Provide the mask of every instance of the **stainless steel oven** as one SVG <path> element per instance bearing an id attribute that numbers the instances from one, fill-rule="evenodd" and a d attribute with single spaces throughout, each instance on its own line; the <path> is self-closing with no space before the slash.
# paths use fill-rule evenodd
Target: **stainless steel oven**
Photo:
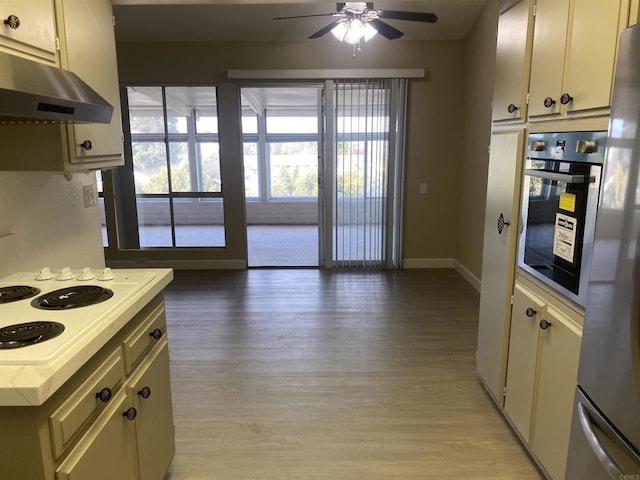
<path id="1" fill-rule="evenodd" d="M 537 133 L 528 135 L 528 148 L 524 176 L 522 211 L 518 266 L 580 305 L 584 306 L 593 249 L 593 242 L 601 173 L 606 144 L 607 132 L 590 132 Z"/>

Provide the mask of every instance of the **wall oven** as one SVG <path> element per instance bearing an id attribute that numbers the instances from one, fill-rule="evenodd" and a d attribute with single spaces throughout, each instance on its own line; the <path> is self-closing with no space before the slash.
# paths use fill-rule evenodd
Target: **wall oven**
<path id="1" fill-rule="evenodd" d="M 593 242 L 601 173 L 607 137 L 607 132 L 563 132 L 559 133 L 537 133 L 528 135 L 528 148 L 524 176 L 521 227 L 518 257 L 518 266 L 578 304 L 584 307 L 593 247 Z"/>

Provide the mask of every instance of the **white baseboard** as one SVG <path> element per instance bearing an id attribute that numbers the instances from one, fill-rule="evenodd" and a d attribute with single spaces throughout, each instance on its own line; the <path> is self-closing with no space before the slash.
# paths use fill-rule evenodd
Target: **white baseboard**
<path id="1" fill-rule="evenodd" d="M 455 259 L 451 258 L 420 258 L 416 259 L 403 259 L 403 269 L 438 268 L 453 268 L 475 289 L 479 292 L 481 287 L 481 281 L 469 270 Z"/>
<path id="2" fill-rule="evenodd" d="M 473 273 L 460 263 L 456 259 L 454 266 L 455 270 L 477 291 L 480 292 L 481 288 L 481 280 L 476 277 Z"/>
<path id="3" fill-rule="evenodd" d="M 241 259 L 219 260 L 152 260 L 146 259 L 143 261 L 137 260 L 111 260 L 107 262 L 108 266 L 114 268 L 172 268 L 175 270 L 210 270 L 221 269 L 247 269 L 246 262 Z"/>
<path id="4" fill-rule="evenodd" d="M 433 268 L 454 268 L 455 263 L 455 259 L 451 258 L 419 258 L 417 259 L 403 259 L 403 268 L 406 269 Z"/>

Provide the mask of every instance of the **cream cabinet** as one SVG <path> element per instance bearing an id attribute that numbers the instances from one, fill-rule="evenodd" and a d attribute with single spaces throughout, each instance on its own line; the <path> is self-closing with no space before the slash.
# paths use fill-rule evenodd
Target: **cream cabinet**
<path id="1" fill-rule="evenodd" d="M 568 448 L 581 338 L 581 327 L 563 306 L 552 299 L 546 298 L 543 292 L 535 292 L 516 281 L 514 290 L 506 384 L 504 411 L 549 478 L 555 480 L 563 480 Z"/>
<path id="2" fill-rule="evenodd" d="M 535 23 L 531 58 L 529 116 L 530 120 L 543 120 L 560 117 L 607 114 L 609 109 L 619 32 L 628 24 L 629 0 L 537 0 L 535 10 Z"/>
<path id="3" fill-rule="evenodd" d="M 0 51 L 28 58 L 53 64 L 57 64 L 57 54 L 54 0 L 3 0 L 0 5 Z"/>
<path id="4" fill-rule="evenodd" d="M 161 293 L 145 307 L 70 379 L 40 407 L 0 407 L 0 449 L 5 457 L 13 460 L 2 465 L 2 480 L 160 480 L 164 477 L 174 456 L 174 431 L 164 304 Z M 127 357 L 127 349 L 133 353 Z"/>
<path id="5" fill-rule="evenodd" d="M 15 124 L 0 125 L 0 142 L 3 146 L 3 154 L 0 160 L 0 170 L 16 171 L 46 171 L 67 173 L 107 168 L 123 164 L 123 146 L 115 40 L 111 0 L 55 0 L 55 17 L 60 49 L 60 66 L 76 74 L 115 108 L 110 124 L 88 123 L 58 124 L 53 123 Z"/>
<path id="6" fill-rule="evenodd" d="M 533 27 L 533 3 L 528 0 L 520 0 L 518 1 L 503 1 L 499 18 L 496 49 L 496 64 L 493 103 L 493 121 L 497 122 L 502 121 L 525 121 L 527 113 L 527 95 L 529 83 L 529 60 Z"/>
<path id="7" fill-rule="evenodd" d="M 487 389 L 498 404 L 502 406 L 505 375 L 510 313 L 510 298 L 513 285 L 520 199 L 521 169 L 523 162 L 524 130 L 493 134 L 491 138 L 489 161 L 485 215 L 482 273 L 477 353 L 477 373 Z"/>

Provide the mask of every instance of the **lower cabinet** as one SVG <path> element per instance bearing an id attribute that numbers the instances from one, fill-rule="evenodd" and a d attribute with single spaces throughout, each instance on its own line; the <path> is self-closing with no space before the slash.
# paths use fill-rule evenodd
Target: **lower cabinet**
<path id="1" fill-rule="evenodd" d="M 571 426 L 574 393 L 577 380 L 577 372 L 582 328 L 565 312 L 567 308 L 515 281 L 507 370 L 504 411 L 550 479 L 563 480 Z"/>
<path id="2" fill-rule="evenodd" d="M 169 353 L 166 331 L 166 318 L 163 299 L 161 294 L 145 306 L 99 351 L 82 365 L 76 373 L 41 406 L 0 407 L 0 450 L 4 459 L 0 468 L 0 480 L 160 480 L 164 478 L 174 456 L 175 441 L 170 380 Z"/>
<path id="3" fill-rule="evenodd" d="M 103 412 L 96 422 L 56 471 L 56 480 L 133 480 L 137 478 L 136 473 L 134 425 L 123 416 L 123 412 L 127 411 L 130 400 L 123 392 L 113 399 L 113 404 Z"/>
<path id="4" fill-rule="evenodd" d="M 169 372 L 168 342 L 164 341 L 155 347 L 146 359 L 142 361 L 135 374 L 127 383 L 126 388 L 109 400 L 110 406 L 104 410 L 56 471 L 56 480 L 130 480 L 160 480 L 164 477 L 174 455 L 174 437 Z"/>
<path id="5" fill-rule="evenodd" d="M 137 413 L 135 424 L 139 474 L 139 480 L 158 480 L 164 477 L 174 456 L 175 449 L 171 391 L 169 372 L 169 353 L 166 341 L 163 347 L 154 351 L 138 370 L 139 373 L 129 380 L 127 387 L 129 397 L 134 398 L 134 403 Z"/>

